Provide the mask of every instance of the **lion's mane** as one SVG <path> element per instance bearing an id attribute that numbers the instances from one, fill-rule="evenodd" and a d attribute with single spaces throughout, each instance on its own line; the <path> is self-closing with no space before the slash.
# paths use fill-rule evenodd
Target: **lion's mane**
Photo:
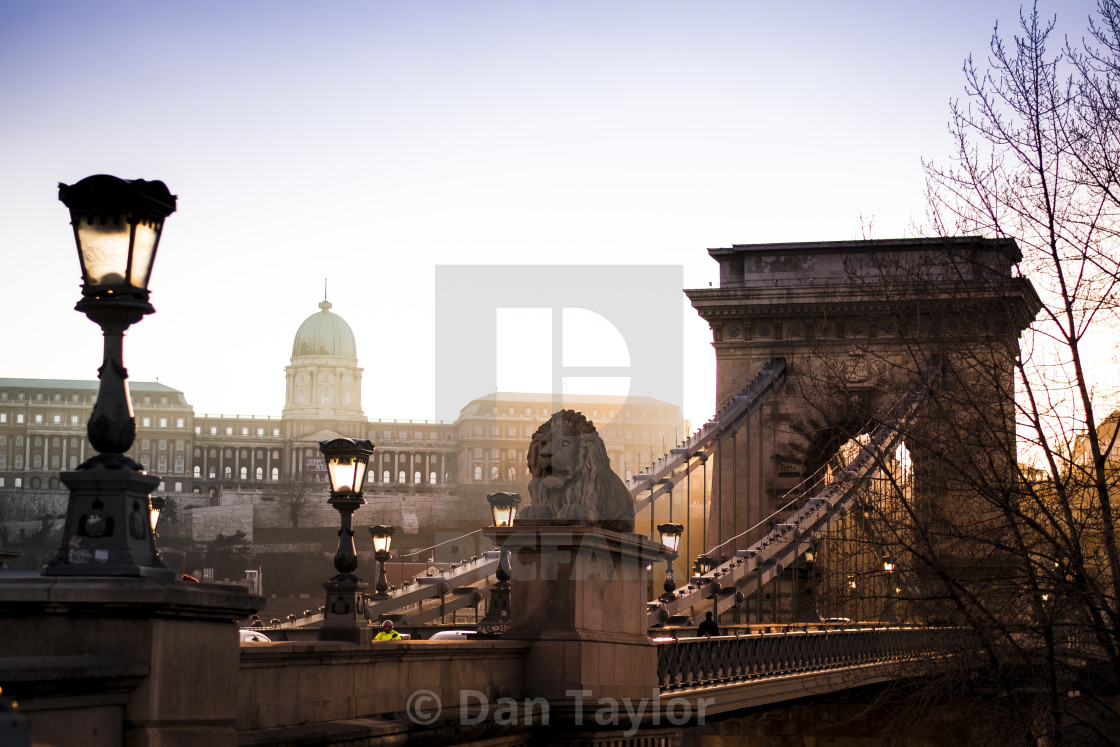
<path id="1" fill-rule="evenodd" d="M 605 446 L 593 423 L 575 410 L 561 410 L 541 425 L 533 435 L 527 455 L 527 464 L 531 477 L 528 488 L 532 503 L 521 514 L 522 518 L 531 519 L 587 520 L 596 522 L 605 528 L 625 532 L 634 531 L 634 504 L 632 496 L 621 479 L 612 470 Z M 544 444 L 550 438 L 554 422 L 558 417 L 561 421 L 566 434 L 575 437 L 579 446 L 576 474 L 565 475 L 562 485 L 555 485 L 551 473 L 551 467 L 542 464 L 541 453 Z"/>

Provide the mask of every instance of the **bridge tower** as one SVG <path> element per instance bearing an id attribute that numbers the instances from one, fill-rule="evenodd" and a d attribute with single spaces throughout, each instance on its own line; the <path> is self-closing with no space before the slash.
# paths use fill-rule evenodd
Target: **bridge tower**
<path id="1" fill-rule="evenodd" d="M 946 461 L 973 458 L 984 449 L 993 454 L 1014 455 L 1014 364 L 1019 336 L 1042 306 L 1029 280 L 1014 275 L 1021 255 L 1013 239 L 949 238 L 743 245 L 708 250 L 720 267 L 719 287 L 685 291 L 693 305 L 711 327 L 717 359 L 717 412 L 773 358 L 786 361 L 787 378 L 752 418 L 715 444 L 707 548 L 716 548 L 717 563 L 748 546 L 771 529 L 783 497 L 809 487 L 808 482 L 834 456 L 841 445 L 880 424 L 932 359 L 948 371 L 917 425 L 905 436 L 922 502 L 963 518 L 971 508 Z M 790 592 L 799 582 L 786 571 L 786 583 L 775 590 L 775 597 Z M 761 591 L 757 608 L 747 599 L 743 610 L 762 610 Z M 796 615 L 795 605 L 789 601 L 784 608 Z M 777 600 L 765 609 L 779 610 Z"/>

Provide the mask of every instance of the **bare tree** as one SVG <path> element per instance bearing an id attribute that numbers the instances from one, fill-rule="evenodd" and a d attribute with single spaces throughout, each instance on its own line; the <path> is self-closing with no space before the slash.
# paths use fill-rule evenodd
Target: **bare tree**
<path id="1" fill-rule="evenodd" d="M 1032 281 L 1042 303 L 1039 315 L 1014 351 L 981 342 L 946 360 L 946 375 L 922 427 L 907 435 L 907 444 L 938 455 L 938 473 L 917 474 L 915 485 L 932 482 L 959 499 L 935 505 L 904 484 L 897 485 L 888 509 L 869 501 L 862 509 L 878 518 L 875 538 L 866 532 L 865 545 L 885 541 L 892 548 L 898 589 L 911 589 L 925 615 L 944 614 L 974 628 L 984 653 L 982 662 L 1007 721 L 1022 728 L 1007 739 L 1050 744 L 1120 739 L 1120 718 L 1113 695 L 1120 690 L 1120 544 L 1114 498 L 1119 499 L 1116 417 L 1106 418 L 1116 405 L 1117 379 L 1093 364 L 1116 347 L 1120 248 L 1120 2 L 1100 0 L 1087 42 L 1050 51 L 1056 22 L 1042 18 L 1036 8 L 1020 16 L 1018 30 L 1009 38 L 995 29 L 985 65 L 965 62 L 965 98 L 952 103 L 949 128 L 957 148 L 950 164 L 924 163 L 933 233 L 1013 239 L 1023 254 L 1017 270 Z M 967 256 L 955 257 L 962 278 L 977 276 Z M 994 360 L 1010 360 L 1014 381 L 989 364 Z M 1004 411 L 990 406 L 995 392 L 1009 404 Z M 1000 439 L 1010 428 L 1016 439 Z"/>

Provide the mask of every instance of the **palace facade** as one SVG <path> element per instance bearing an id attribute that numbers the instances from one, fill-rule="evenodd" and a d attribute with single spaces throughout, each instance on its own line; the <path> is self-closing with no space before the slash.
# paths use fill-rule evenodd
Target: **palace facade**
<path id="1" fill-rule="evenodd" d="M 478 517 L 486 516 L 485 494 L 503 489 L 527 494 L 526 448 L 534 431 L 560 406 L 579 410 L 596 423 L 616 472 L 627 478 L 688 435 L 678 406 L 650 398 L 564 395 L 562 406 L 549 394 L 492 393 L 465 404 L 455 422 L 369 419 L 364 412 L 356 343 L 351 328 L 326 299 L 297 329 L 285 375 L 285 400 L 279 416 L 198 414 L 184 392 L 161 383 L 130 381 L 138 434 L 129 456 L 163 481 L 156 493 L 187 509 L 292 501 L 295 493 L 325 491 L 325 467 L 317 444 L 335 437 L 367 438 L 376 445 L 368 473 L 367 496 L 411 496 L 433 504 L 432 516 L 463 516 L 463 511 L 442 511 L 441 503 L 468 500 L 477 504 Z M 60 514 L 67 494 L 59 481 L 59 471 L 75 469 L 94 453 L 85 435 L 86 421 L 97 395 L 98 381 L 0 378 L 0 528 Z M 395 517 L 406 526 L 415 522 L 406 508 Z M 209 535 L 196 529 L 194 539 L 205 541 Z"/>

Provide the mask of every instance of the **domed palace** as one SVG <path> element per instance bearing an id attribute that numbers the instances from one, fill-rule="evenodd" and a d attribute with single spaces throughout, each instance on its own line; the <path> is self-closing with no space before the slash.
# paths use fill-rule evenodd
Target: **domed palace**
<path id="1" fill-rule="evenodd" d="M 362 376 L 353 329 L 325 298 L 297 329 L 285 375 L 285 400 L 281 415 L 201 414 L 182 391 L 161 382 L 130 381 L 138 435 L 127 455 L 163 481 L 154 493 L 168 500 L 168 517 L 159 529 L 163 552 L 187 553 L 224 537 L 237 536 L 255 552 L 281 547 L 296 553 L 318 548 L 337 534 L 337 515 L 325 502 L 325 470 L 318 442 L 339 437 L 369 438 L 376 446 L 367 475 L 367 505 L 356 520 L 399 526 L 402 545 L 429 540 L 435 532 L 470 532 L 489 514 L 485 494 L 505 490 L 527 495 L 526 449 L 534 431 L 557 407 L 551 394 L 491 393 L 465 404 L 456 421 L 366 419 L 362 405 Z M 93 454 L 84 427 L 98 390 L 98 380 L 0 378 L 0 490 L 10 542 L 27 554 L 21 561 L 30 570 L 56 549 L 62 518 L 53 521 L 50 540 L 37 549 L 28 543 L 43 533 L 43 516 L 62 516 L 68 494 L 58 479 L 60 470 L 74 469 Z M 682 437 L 680 408 L 649 397 L 565 396 L 564 405 L 581 411 L 598 425 L 615 470 L 624 475 L 647 464 L 655 447 L 666 450 Z M 274 584 L 287 583 L 289 571 L 269 574 Z M 378 392 L 381 402 L 393 393 Z"/>
<path id="2" fill-rule="evenodd" d="M 319 305 L 320 311 L 308 317 L 300 326 L 294 338 L 290 363 L 286 368 L 286 396 L 282 417 L 286 420 L 328 421 L 353 420 L 363 423 L 362 432 L 366 423 L 361 404 L 361 381 L 363 368 L 359 368 L 354 334 L 346 321 L 331 311 L 332 304 L 325 298 Z"/>

